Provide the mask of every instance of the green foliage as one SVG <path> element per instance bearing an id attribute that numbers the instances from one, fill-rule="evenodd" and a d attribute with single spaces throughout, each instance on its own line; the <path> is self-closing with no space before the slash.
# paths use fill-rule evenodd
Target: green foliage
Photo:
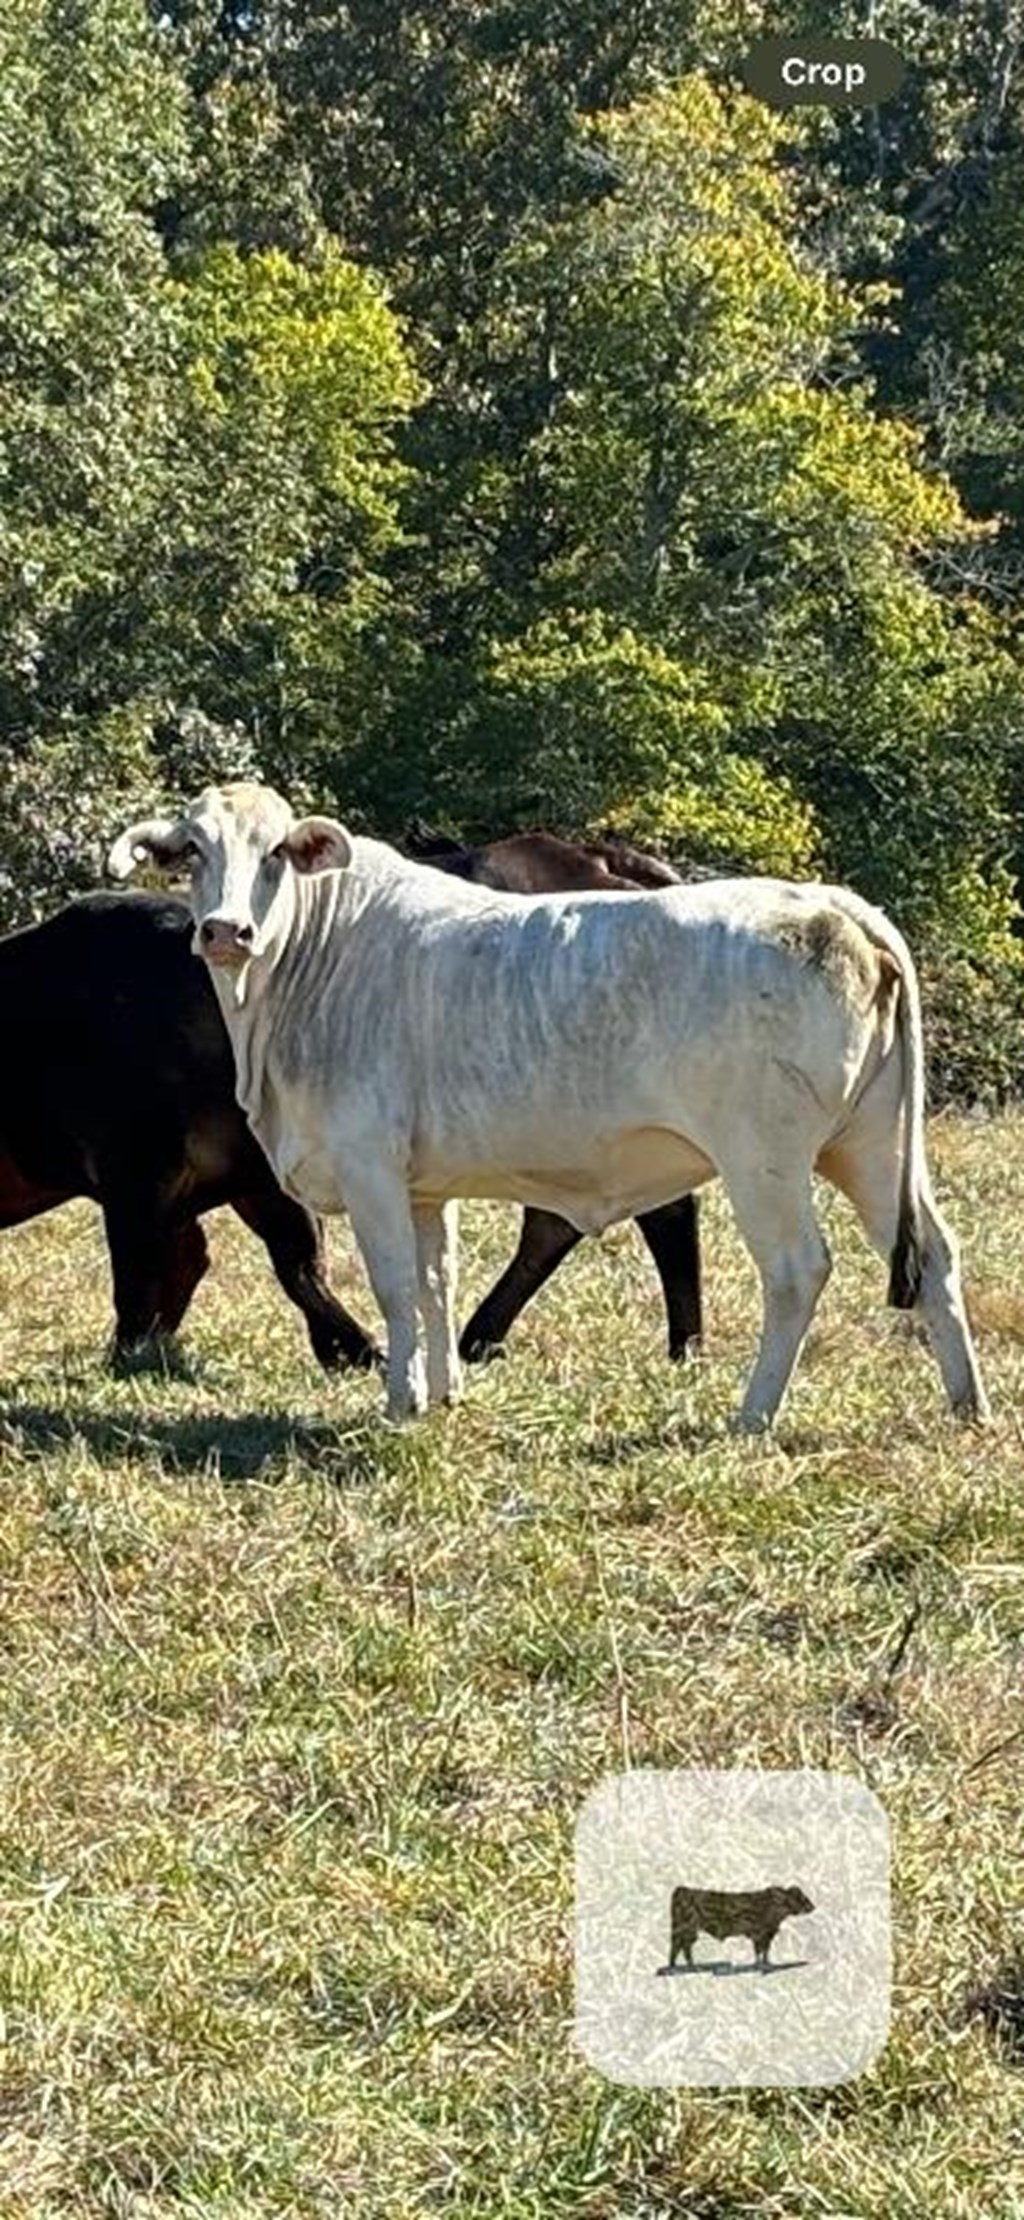
<path id="1" fill-rule="evenodd" d="M 773 876 L 802 878 L 817 876 L 821 837 L 813 813 L 784 777 L 772 777 L 758 761 L 725 751 L 703 765 L 698 776 L 671 778 L 662 789 L 652 788 L 606 812 L 603 820 L 638 844 L 646 844 L 725 875 L 748 872 Z"/>
<path id="2" fill-rule="evenodd" d="M 1020 909 L 1015 878 L 1001 866 L 988 875 L 968 864 L 947 885 L 944 904 L 922 934 L 919 968 L 928 1047 L 928 1094 L 932 1106 L 966 1103 L 992 1108 L 1019 1098 L 1024 1067 L 1024 943 L 1020 936 Z"/>
<path id="3" fill-rule="evenodd" d="M 286 773 L 302 678 L 287 663 L 297 603 L 324 607 L 336 688 L 387 597 L 380 560 L 396 536 L 401 475 L 393 451 L 393 429 L 421 392 L 381 286 L 328 242 L 305 264 L 276 249 L 244 258 L 230 241 L 170 265 L 156 215 L 178 189 L 188 159 L 187 92 L 169 47 L 137 0 L 23 0 L 0 24 L 0 331 L 5 367 L 0 413 L 0 763 L 13 803 L 4 838 L 5 915 L 32 913 L 61 884 L 53 856 L 67 854 L 67 885 L 79 884 L 107 796 L 162 784 L 166 768 L 154 757 L 145 770 L 147 720 L 189 703 L 231 728 L 241 719 Z"/>
<path id="4" fill-rule="evenodd" d="M 620 630 L 596 617 L 565 621 L 544 620 L 520 640 L 491 648 L 464 712 L 456 716 L 447 751 L 453 772 L 444 801 L 472 827 L 493 823 L 495 786 L 500 782 L 503 812 L 511 823 L 542 822 L 563 830 L 574 829 L 606 812 L 622 794 L 664 783 L 674 770 L 690 763 L 696 770 L 713 755 L 725 729 L 725 718 L 700 669 L 687 669 L 627 629 Z"/>
<path id="5" fill-rule="evenodd" d="M 261 768 L 249 735 L 241 727 L 221 728 L 192 707 L 170 719 L 158 705 L 136 704 L 79 720 L 65 719 L 60 729 L 10 755 L 4 773 L 4 818 L 0 850 L 0 930 L 38 920 L 65 899 L 100 882 L 113 831 L 123 823 L 166 806 L 175 794 L 197 792 L 210 781 L 229 776 L 259 776 Z"/>
<path id="6" fill-rule="evenodd" d="M 202 258 L 172 285 L 183 333 L 174 456 L 166 507 L 145 554 L 151 577 L 147 608 L 156 678 L 165 689 L 190 689 L 215 716 L 260 719 L 264 746 L 276 752 L 275 699 L 294 698 L 288 642 L 307 617 L 324 611 L 338 680 L 363 624 L 376 615 L 385 591 L 378 565 L 397 533 L 395 507 L 403 476 L 393 454 L 392 427 L 411 407 L 421 388 L 406 358 L 399 327 L 376 282 L 331 249 L 306 267 L 276 250 L 243 258 L 226 245 Z"/>
<path id="7" fill-rule="evenodd" d="M 948 228 L 938 286 L 930 305 L 928 359 L 931 366 L 936 434 L 974 505 L 993 520 L 993 543 L 981 584 L 988 583 L 1004 607 L 1008 602 L 1019 616 L 1021 563 L 1024 552 L 1024 335 L 1021 328 L 1020 303 L 1024 274 L 1024 120 L 1019 108 L 983 176 Z M 1013 799 L 1018 815 L 1024 802 L 1024 776 L 1018 759 Z"/>
<path id="8" fill-rule="evenodd" d="M 802 254 L 793 171 L 781 166 L 805 131 L 696 78 L 604 124 L 619 189 L 594 205 L 529 227 L 503 265 L 495 331 L 512 304 L 547 332 L 553 373 L 545 421 L 521 455 L 484 464 L 457 487 L 464 538 L 448 520 L 441 548 L 453 601 L 473 606 L 495 636 L 438 680 L 428 659 L 417 670 L 403 728 L 417 734 L 415 774 L 401 735 L 380 779 L 458 824 L 482 835 L 500 822 L 550 822 L 571 831 L 608 817 L 718 867 L 825 872 L 887 904 L 920 947 L 980 970 L 1013 1002 L 1016 906 L 1004 873 L 1013 842 L 1008 809 L 1023 701 L 1017 645 L 959 581 L 989 537 L 928 458 L 920 429 L 882 416 L 852 350 L 858 332 L 876 327 L 887 298 L 822 274 Z M 515 573 L 519 610 L 546 609 L 522 630 L 498 555 L 509 538 L 537 559 Z"/>
<path id="9" fill-rule="evenodd" d="M 100 881 L 112 826 L 153 809 L 159 797 L 148 722 L 131 712 L 113 711 L 77 728 L 70 720 L 61 737 L 32 742 L 6 762 L 4 777 L 4 820 L 0 852 L 0 925 L 5 929 L 36 920 L 70 895 Z"/>
<path id="10" fill-rule="evenodd" d="M 688 83 L 608 125 L 623 186 L 617 195 L 577 220 L 568 254 L 576 281 L 562 340 L 566 405 L 544 434 L 545 465 L 571 524 L 546 574 L 554 591 L 588 589 L 656 634 L 676 662 L 701 657 L 707 697 L 723 711 L 726 737 L 809 804 L 822 865 L 888 905 L 914 935 L 987 965 L 1012 997 L 1017 909 L 1002 869 L 1011 843 L 1008 782 L 1024 701 L 1016 647 L 966 592 L 949 590 L 945 572 L 970 560 L 988 530 L 968 517 L 950 480 L 929 466 L 918 429 L 880 417 L 865 379 L 840 376 L 853 330 L 876 317 L 876 296 L 822 276 L 801 257 L 792 184 L 775 163 L 793 131 L 743 99 L 727 103 L 701 81 Z M 728 839 L 724 849 L 759 863 L 774 843 Z M 810 851 L 797 845 L 794 868 L 806 868 Z"/>
<path id="11" fill-rule="evenodd" d="M 469 700 L 452 714 L 440 760 L 431 765 L 427 792 L 447 817 L 483 838 L 494 826 L 494 792 L 500 787 L 504 825 L 542 823 L 572 833 L 606 824 L 709 865 L 752 870 L 809 872 L 817 846 L 813 817 L 786 781 L 728 750 L 729 715 L 704 668 L 686 667 L 631 631 L 596 617 L 541 621 L 522 639 L 491 650 L 485 667 L 469 680 Z"/>
<path id="12" fill-rule="evenodd" d="M 339 497 L 348 504 L 348 521 L 354 523 L 367 511 L 386 532 L 392 520 L 386 493 L 399 477 L 390 451 L 389 428 L 420 397 L 421 387 L 405 357 L 398 328 L 377 285 L 332 248 L 304 266 L 276 249 L 244 258 L 229 244 L 205 254 L 177 290 L 184 311 L 187 336 L 185 371 L 196 409 L 186 428 L 194 436 L 204 424 L 212 429 L 214 454 L 229 424 L 258 451 L 273 446 L 280 467 L 282 445 L 291 463 L 294 487 L 301 492 Z"/>
<path id="13" fill-rule="evenodd" d="M 827 822 L 829 862 L 875 898 L 894 902 L 908 920 L 925 926 L 949 908 L 949 889 L 963 880 L 968 867 L 990 879 L 1004 859 L 1011 838 L 1006 805 L 1007 762 L 1021 708 L 1020 669 L 983 613 L 970 605 L 959 609 L 931 593 L 918 579 L 896 575 L 887 579 L 888 592 L 822 595 L 822 633 L 812 631 L 800 642 L 773 735 L 765 750 L 768 761 L 790 772 Z"/>
<path id="14" fill-rule="evenodd" d="M 235 0 L 15 0 L 0 26 L 0 766 L 12 801 L 0 850 L 3 913 L 25 915 L 95 869 L 102 819 L 133 796 L 191 787 L 202 764 L 259 766 L 298 796 L 331 800 L 358 824 L 397 835 L 414 810 L 479 836 L 542 819 L 571 833 L 610 820 L 718 869 L 821 870 L 881 899 L 910 931 L 934 982 L 966 973 L 1010 1012 L 1016 990 L 1024 708 L 1016 557 L 1020 528 L 1020 85 L 1006 8 L 972 0 L 955 12 L 890 0 L 873 22 L 916 60 L 900 96 L 877 113 L 775 115 L 736 89 L 739 56 L 765 30 L 862 30 L 858 9 L 691 0 L 677 9 L 509 4 L 245 7 Z M 961 986 L 947 1002 L 957 1086 L 983 1061 Z"/>
<path id="15" fill-rule="evenodd" d="M 1011 966 L 989 967 L 928 949 L 920 972 L 928 1051 L 928 1100 L 931 1108 L 974 1106 L 990 1111 L 1019 1100 L 1024 1059 L 1024 985 L 1018 960 Z"/>
<path id="16" fill-rule="evenodd" d="M 795 191 L 780 162 L 800 135 L 749 99 L 723 97 L 697 77 L 607 123 L 604 134 L 620 179 L 619 191 L 550 235 L 541 278 L 557 302 L 558 393 L 535 452 L 546 499 L 557 499 L 564 529 L 543 574 L 548 593 L 581 592 L 678 642 L 748 665 L 756 660 L 790 668 L 802 634 L 820 635 L 824 597 L 844 592 L 876 597 L 923 553 L 973 534 L 951 484 L 923 468 L 921 435 L 909 426 L 878 419 L 867 383 L 852 376 L 851 334 L 876 322 L 882 304 L 875 291 L 855 289 L 812 268 L 801 251 Z"/>
<path id="17" fill-rule="evenodd" d="M 0 348 L 0 635 L 5 643 L 0 688 L 0 738 L 21 736 L 93 690 L 96 664 L 116 647 L 119 593 L 136 536 L 160 500 L 164 480 L 169 374 L 177 334 L 160 249 L 147 209 L 169 182 L 181 150 L 181 91 L 140 6 L 121 0 L 20 0 L 0 22 Z"/>

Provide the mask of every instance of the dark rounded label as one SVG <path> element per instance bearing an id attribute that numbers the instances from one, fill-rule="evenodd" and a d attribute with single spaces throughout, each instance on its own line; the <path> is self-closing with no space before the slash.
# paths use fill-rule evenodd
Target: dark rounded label
<path id="1" fill-rule="evenodd" d="M 743 75 L 748 89 L 763 101 L 780 108 L 808 105 L 865 108 L 883 103 L 897 91 L 905 75 L 905 61 L 890 43 L 881 39 L 808 38 L 775 36 L 758 41 L 744 60 Z"/>

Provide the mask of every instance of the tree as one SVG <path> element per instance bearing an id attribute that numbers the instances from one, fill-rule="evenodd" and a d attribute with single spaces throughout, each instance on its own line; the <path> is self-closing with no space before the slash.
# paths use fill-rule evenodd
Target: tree
<path id="1" fill-rule="evenodd" d="M 601 141 L 621 181 L 615 195 L 521 236 L 494 286 L 494 323 L 546 331 L 555 369 L 546 421 L 501 465 L 493 457 L 474 482 L 475 518 L 493 526 L 477 575 L 477 602 L 494 647 L 469 650 L 444 773 L 449 796 L 462 780 L 492 792 L 497 761 L 513 808 L 542 795 L 563 821 L 612 809 L 656 786 L 669 804 L 673 781 L 717 778 L 716 749 L 752 758 L 814 807 L 823 861 L 926 928 L 951 906 L 951 890 L 1006 855 L 1006 748 L 1022 701 L 1017 663 L 971 595 L 937 592 L 930 570 L 979 539 L 950 482 L 928 465 L 921 432 L 880 415 L 856 361 L 857 336 L 885 311 L 885 299 L 817 270 L 802 251 L 795 187 L 782 158 L 802 128 L 696 77 L 605 122 Z M 576 672 L 590 618 L 595 700 L 607 689 L 609 644 L 632 639 L 674 673 L 658 711 L 644 679 L 647 772 L 639 780 L 628 712 L 590 724 L 590 762 L 553 763 L 554 720 L 535 706 L 550 683 L 564 700 L 566 672 Z M 516 594 L 506 593 L 498 558 L 508 520 L 531 515 L 535 566 L 519 562 Z"/>
<path id="2" fill-rule="evenodd" d="M 336 685 L 360 655 L 360 632 L 379 626 L 388 596 L 380 562 L 397 529 L 393 429 L 421 390 L 381 287 L 327 244 L 305 264 L 276 249 L 244 257 L 230 244 L 169 259 L 157 219 L 185 164 L 184 91 L 168 47 L 135 0 L 20 0 L 0 29 L 0 318 L 7 374 L 0 400 L 0 620 L 7 649 L 0 674 L 0 740 L 19 823 L 7 829 L 32 904 L 31 853 L 67 834 L 53 823 L 77 785 L 94 798 L 75 851 L 77 875 L 94 871 L 102 795 L 155 788 L 168 772 L 149 736 L 179 706 L 257 733 L 266 767 L 287 777 L 324 743 L 304 722 L 304 671 L 311 611 L 323 610 Z M 41 853 L 35 896 L 53 881 Z"/>
<path id="3" fill-rule="evenodd" d="M 122 0 L 14 0 L 0 23 L 0 259 L 7 279 L 0 293 L 0 343 L 6 367 L 0 397 L 0 624 L 6 648 L 0 683 L 0 732 L 9 744 L 27 740 L 39 723 L 95 699 L 95 671 L 116 626 L 117 590 L 133 537 L 159 504 L 166 480 L 168 361 L 177 346 L 177 316 L 166 284 L 162 249 L 147 212 L 171 178 L 183 147 L 181 91 L 142 10 Z"/>

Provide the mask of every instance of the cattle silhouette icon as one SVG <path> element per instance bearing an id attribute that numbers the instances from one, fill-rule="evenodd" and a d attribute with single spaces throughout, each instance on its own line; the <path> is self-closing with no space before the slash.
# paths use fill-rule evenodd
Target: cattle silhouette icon
<path id="1" fill-rule="evenodd" d="M 574 1937 L 576 2043 L 590 2065 L 619 2085 L 638 2087 L 826 2087 L 851 2080 L 870 2065 L 887 2037 L 891 1975 L 889 1833 L 885 1811 L 866 1784 L 849 1774 L 816 1769 L 636 1767 L 604 1778 L 588 1794 L 576 1820 Z"/>
<path id="2" fill-rule="evenodd" d="M 728 1970 L 717 1965 L 706 1969 L 695 1964 L 693 1953 L 699 1934 L 704 1933 L 719 1941 L 747 1937 L 754 1945 L 754 1969 L 771 1971 L 770 1948 L 784 1920 L 811 1914 L 816 1907 L 799 1886 L 773 1887 L 746 1891 L 714 1891 L 678 1885 L 672 1892 L 669 1965 L 658 1970 L 669 1973 L 679 1970 L 678 1961 L 681 1953 L 686 1971 Z"/>

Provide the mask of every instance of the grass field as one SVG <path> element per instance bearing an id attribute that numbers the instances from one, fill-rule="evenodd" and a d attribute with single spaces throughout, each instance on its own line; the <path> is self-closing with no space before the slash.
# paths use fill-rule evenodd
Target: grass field
<path id="1" fill-rule="evenodd" d="M 717 1197 L 705 1208 L 709 1361 L 678 1374 L 666 1364 L 654 1274 L 630 1228 L 579 1252 L 518 1326 L 508 1362 L 472 1376 L 464 1408 L 397 1435 L 379 1425 L 375 1383 L 323 1380 L 256 1244 L 226 1216 L 211 1222 L 215 1263 L 187 1325 L 184 1376 L 113 1379 L 100 1366 L 110 1306 L 97 1216 L 79 1205 L 0 1240 L 0 1697 L 3 1803 L 0 1813 L 0 2212 L 5 2220 L 473 2215 L 518 2220 L 722 2220 L 804 2214 L 828 2220 L 1006 2220 L 1024 2212 L 1024 1480 L 1020 1420 L 1024 1374 L 1024 1122 L 933 1127 L 937 1179 L 963 1241 L 968 1292 L 997 1421 L 984 1437 L 946 1419 L 935 1367 L 883 1304 L 884 1275 L 837 1202 L 825 1210 L 838 1264 L 775 1441 L 744 1445 L 725 1432 L 756 1329 L 755 1280 Z M 816 1765 L 855 1771 L 887 1804 L 894 1840 L 895 1983 L 891 2043 L 867 2076 L 835 2091 L 647 2094 L 606 2084 L 573 2052 L 570 1935 L 573 1821 L 587 1788 L 623 1765 Z M 466 1210 L 463 1315 L 511 1243 L 510 1213 Z M 364 1319 L 374 1315 L 340 1231 L 334 1277 Z"/>

